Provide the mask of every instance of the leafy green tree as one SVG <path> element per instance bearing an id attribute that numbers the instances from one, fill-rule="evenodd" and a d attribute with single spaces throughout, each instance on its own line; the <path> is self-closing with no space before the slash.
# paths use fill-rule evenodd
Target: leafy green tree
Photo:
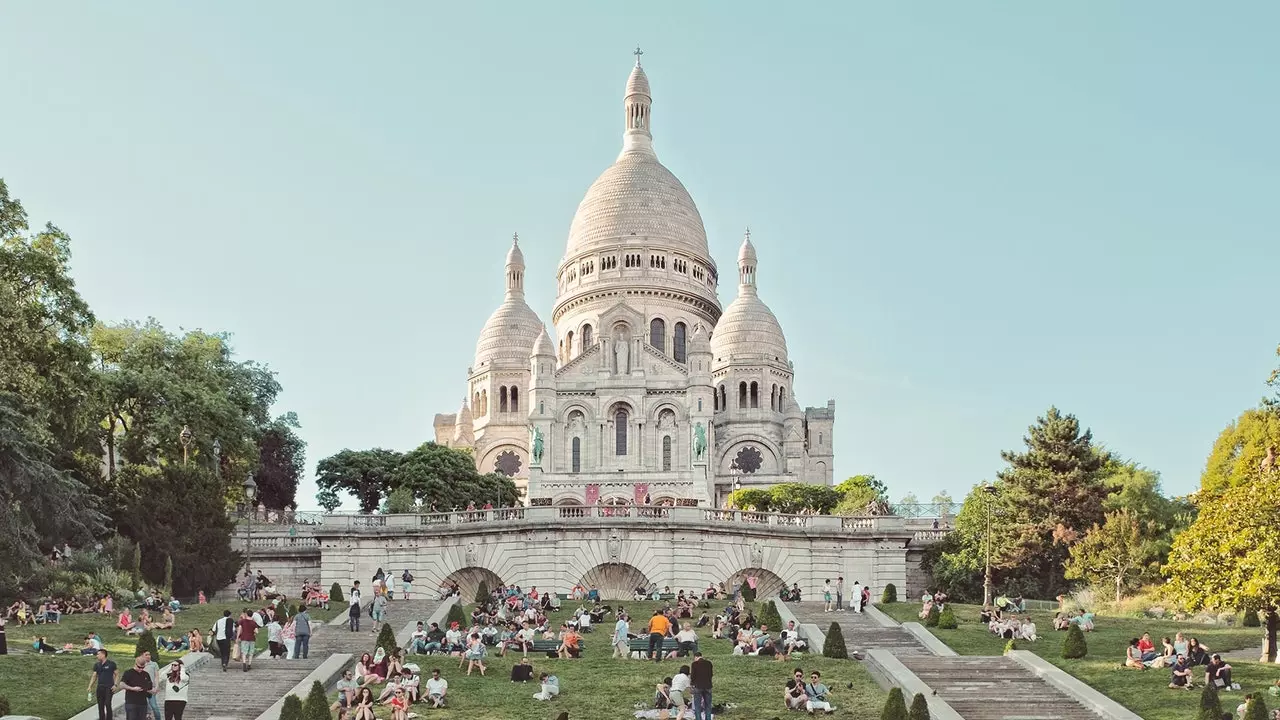
<path id="1" fill-rule="evenodd" d="M 829 627 L 827 632 L 822 650 L 822 655 L 829 658 L 848 659 L 848 654 L 847 647 L 844 640 L 841 627 L 838 622 L 832 622 Z"/>
<path id="2" fill-rule="evenodd" d="M 920 503 L 919 498 L 912 492 L 908 492 L 900 498 L 897 504 L 900 505 L 915 505 Z"/>
<path id="3" fill-rule="evenodd" d="M 391 473 L 389 489 L 408 488 L 426 509 L 436 508 L 440 511 L 465 508 L 469 502 L 475 502 L 477 507 L 491 501 L 496 507 L 510 506 L 518 502 L 519 496 L 513 479 L 500 474 L 481 474 L 476 470 L 474 458 L 468 452 L 428 442 L 403 455 Z"/>
<path id="4" fill-rule="evenodd" d="M 448 608 L 446 620 L 447 624 L 458 623 L 459 627 L 467 627 L 467 619 L 463 609 L 460 603 L 455 602 Z"/>
<path id="5" fill-rule="evenodd" d="M 1149 566 L 1159 561 L 1159 549 L 1154 543 L 1144 538 L 1138 522 L 1127 510 L 1107 514 L 1105 522 L 1102 526 L 1095 524 L 1080 541 L 1071 546 L 1069 558 L 1065 566 L 1065 577 L 1069 579 L 1083 579 L 1096 586 L 1110 584 L 1114 586 L 1116 601 L 1120 601 L 1124 590 L 1131 588 Z"/>
<path id="6" fill-rule="evenodd" d="M 173 592 L 180 597 L 193 597 L 199 590 L 222 588 L 233 580 L 242 562 L 242 554 L 229 548 L 235 524 L 227 515 L 224 486 L 211 471 L 194 464 L 184 467 L 180 464 L 165 464 L 160 468 L 138 465 L 127 465 L 120 471 L 125 486 L 140 488 L 137 494 L 127 498 L 115 518 L 122 533 L 136 539 L 141 552 L 141 575 L 150 583 L 159 584 L 164 577 L 164 566 L 166 555 L 173 560 Z"/>
<path id="7" fill-rule="evenodd" d="M 747 511 L 762 512 L 768 512 L 772 510 L 773 495 L 767 489 L 751 488 L 744 488 L 731 492 L 727 499 L 728 505 L 733 508 Z"/>
<path id="8" fill-rule="evenodd" d="M 1079 659 L 1087 656 L 1087 644 L 1085 636 L 1078 624 L 1072 623 L 1069 627 L 1063 644 L 1062 657 L 1066 659 Z"/>
<path id="9" fill-rule="evenodd" d="M 378 508 L 382 500 L 389 492 L 392 475 L 399 463 L 401 455 L 395 451 L 377 448 L 370 450 L 359 451 L 345 450 L 320 461 L 317 466 L 317 485 L 322 493 L 326 491 L 345 491 L 355 496 L 359 504 L 360 512 L 370 513 Z"/>
<path id="10" fill-rule="evenodd" d="M 302 700 L 295 694 L 289 694 L 284 700 L 281 710 L 279 720 L 304 720 L 304 713 Z"/>
<path id="11" fill-rule="evenodd" d="M 901 688 L 897 687 L 891 688 L 882 711 L 881 720 L 908 720 L 908 709 L 906 705 L 904 694 Z"/>
<path id="12" fill-rule="evenodd" d="M 1205 499 L 1195 522 L 1175 539 L 1166 572 L 1169 577 L 1168 592 L 1187 607 L 1232 610 L 1241 607 L 1263 612 L 1265 620 L 1264 658 L 1270 663 L 1276 658 L 1277 609 L 1280 605 L 1280 473 L 1274 470 L 1264 476 L 1256 469 L 1252 480 L 1225 490 L 1221 494 Z"/>
<path id="13" fill-rule="evenodd" d="M 487 581 L 482 579 L 478 584 L 475 601 L 476 605 L 482 605 L 488 602 L 491 590 L 490 589 Z"/>
<path id="14" fill-rule="evenodd" d="M 930 502 L 939 505 L 948 505 L 954 502 L 954 501 L 951 495 L 948 491 L 941 491 L 931 498 Z"/>
<path id="15" fill-rule="evenodd" d="M 164 576 L 164 586 L 168 592 L 172 593 L 173 583 L 173 566 L 172 559 L 167 553 L 165 557 Z"/>
<path id="16" fill-rule="evenodd" d="M 1248 482 L 1255 477 L 1270 448 L 1280 451 L 1280 405 L 1270 405 L 1246 410 L 1239 418 L 1222 431 L 1214 444 L 1201 477 L 1199 499 L 1219 494 L 1228 489 Z"/>
<path id="17" fill-rule="evenodd" d="M 406 487 L 400 487 L 391 491 L 386 500 L 384 507 L 385 512 L 391 514 L 408 514 L 417 512 L 419 508 L 413 495 L 412 490 Z"/>
<path id="18" fill-rule="evenodd" d="M 833 487 L 839 499 L 833 513 L 840 515 L 855 515 L 864 514 L 869 504 L 873 502 L 888 502 L 887 487 L 872 474 L 853 476 Z"/>
<path id="19" fill-rule="evenodd" d="M 303 714 L 305 720 L 332 720 L 332 716 L 329 703 L 324 688 L 318 680 L 313 683 L 304 703 Z"/>
<path id="20" fill-rule="evenodd" d="M 782 483 L 771 487 L 768 491 L 770 495 L 772 511 L 790 514 L 810 513 L 830 514 L 840 499 L 836 491 L 828 486 L 803 483 Z"/>
<path id="21" fill-rule="evenodd" d="M 1197 720 L 1221 720 L 1223 713 L 1220 698 L 1214 685 L 1208 684 L 1203 689 L 1201 694 Z"/>
<path id="22" fill-rule="evenodd" d="M 326 511 L 330 513 L 334 512 L 341 504 L 341 500 L 332 488 L 320 490 L 316 496 L 317 504 Z"/>
<path id="23" fill-rule="evenodd" d="M 916 693 L 911 704 L 908 715 L 908 720 L 930 720 L 930 715 L 927 700 L 922 693 Z"/>
<path id="24" fill-rule="evenodd" d="M 277 418 L 262 429 L 258 442 L 259 448 L 259 462 L 254 478 L 258 486 L 258 497 L 261 503 L 270 509 L 281 510 L 296 506 L 296 496 L 299 481 L 305 471 L 305 457 L 306 443 L 294 432 L 301 427 L 296 414 L 289 412 Z"/>

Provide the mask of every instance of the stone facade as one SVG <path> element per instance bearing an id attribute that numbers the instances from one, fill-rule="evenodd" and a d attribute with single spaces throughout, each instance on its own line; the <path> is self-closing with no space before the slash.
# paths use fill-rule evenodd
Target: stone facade
<path id="1" fill-rule="evenodd" d="M 802 411 L 794 395 L 795 374 L 780 324 L 757 294 L 758 254 L 748 231 L 738 256 L 736 298 L 723 310 L 717 295 L 719 276 L 696 205 L 680 181 L 657 160 L 652 141 L 652 95 L 646 72 L 636 63 L 625 88 L 623 151 L 590 187 L 575 214 L 557 276 L 558 294 L 551 314 L 555 340 L 524 299 L 524 256 L 516 237 L 506 259 L 504 301 L 482 329 L 460 412 L 434 416 L 435 442 L 473 450 L 479 471 L 510 474 L 531 504 L 641 504 L 719 506 L 732 488 L 785 482 L 832 483 L 835 402 Z"/>

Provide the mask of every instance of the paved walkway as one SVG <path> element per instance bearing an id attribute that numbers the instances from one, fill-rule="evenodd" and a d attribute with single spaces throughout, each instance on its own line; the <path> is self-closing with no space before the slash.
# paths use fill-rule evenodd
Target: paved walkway
<path id="1" fill-rule="evenodd" d="M 823 602 L 802 602 L 787 604 L 801 624 L 814 624 L 825 633 L 831 622 L 839 622 L 847 648 L 852 653 L 875 649 L 891 650 L 895 656 L 912 655 L 930 655 L 929 651 L 920 644 L 917 639 L 900 626 L 886 628 L 877 623 L 869 614 L 844 611 L 825 612 Z"/>
<path id="2" fill-rule="evenodd" d="M 363 631 L 351 632 L 344 627 L 315 622 L 308 659 L 289 660 L 260 657 L 254 659 L 251 670 L 246 673 L 234 662 L 225 673 L 216 657 L 192 671 L 188 702 L 183 720 L 253 720 L 301 682 L 326 659 L 333 654 L 350 653 L 358 657 L 360 653 L 372 651 L 376 636 L 367 615 L 362 621 Z M 427 618 L 439 603 L 433 600 L 399 600 L 389 604 L 389 623 L 397 632 L 409 622 Z M 114 716 L 119 720 L 123 720 L 124 714 L 121 708 Z"/>

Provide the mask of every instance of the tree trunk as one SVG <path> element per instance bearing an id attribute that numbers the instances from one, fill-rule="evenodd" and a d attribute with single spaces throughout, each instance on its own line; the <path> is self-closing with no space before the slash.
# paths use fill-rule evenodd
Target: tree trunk
<path id="1" fill-rule="evenodd" d="M 1265 620 L 1265 637 L 1262 655 L 1260 661 L 1266 663 L 1272 663 L 1276 661 L 1277 655 L 1277 627 L 1280 620 L 1276 607 L 1267 608 L 1264 614 Z"/>
<path id="2" fill-rule="evenodd" d="M 1118 606 L 1121 601 L 1122 576 L 1118 574 L 1115 579 L 1116 593 L 1116 602 Z"/>

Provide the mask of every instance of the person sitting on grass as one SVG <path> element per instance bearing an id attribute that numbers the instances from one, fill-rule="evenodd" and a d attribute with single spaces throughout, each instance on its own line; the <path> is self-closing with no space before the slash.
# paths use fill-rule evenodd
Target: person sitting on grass
<path id="1" fill-rule="evenodd" d="M 1079 626 L 1082 631 L 1087 632 L 1091 632 L 1094 628 L 1094 614 L 1090 612 L 1080 609 L 1077 615 L 1070 618 L 1070 622 Z"/>
<path id="2" fill-rule="evenodd" d="M 820 710 L 827 714 L 835 713 L 835 708 L 830 704 L 829 700 L 832 693 L 827 686 L 821 682 L 820 672 L 815 670 L 810 673 L 810 681 L 805 686 L 805 692 L 808 697 L 806 709 L 811 715 Z"/>
<path id="3" fill-rule="evenodd" d="M 374 712 L 375 701 L 371 690 L 367 687 L 362 687 L 357 692 L 353 706 L 351 716 L 353 720 L 376 720 Z"/>
<path id="4" fill-rule="evenodd" d="M 397 673 L 392 673 L 388 676 L 386 685 L 378 696 L 376 702 L 383 704 L 389 704 L 395 694 L 400 688 L 401 676 Z"/>
<path id="5" fill-rule="evenodd" d="M 1223 661 L 1220 655 L 1215 653 L 1212 656 L 1206 668 L 1205 677 L 1205 684 L 1213 686 L 1220 690 L 1228 690 L 1232 689 L 1232 666 Z"/>
<path id="6" fill-rule="evenodd" d="M 134 624 L 131 611 L 127 606 L 119 613 L 116 625 L 118 629 L 128 633 Z"/>
<path id="7" fill-rule="evenodd" d="M 533 668 L 527 657 L 521 657 L 512 668 L 510 677 L 512 683 L 523 683 L 533 681 Z"/>
<path id="8" fill-rule="evenodd" d="M 1191 666 L 1185 655 L 1179 655 L 1174 663 L 1169 688 L 1189 690 L 1193 687 Z"/>
<path id="9" fill-rule="evenodd" d="M 467 647 L 460 662 L 459 669 L 464 665 L 466 666 L 466 675 L 470 676 L 473 669 L 478 669 L 481 676 L 485 676 L 486 668 L 484 663 L 484 659 L 487 652 L 479 634 L 474 633 L 469 636 Z"/>
<path id="10" fill-rule="evenodd" d="M 392 720 L 407 720 L 408 716 L 408 708 L 411 702 L 405 690 L 398 687 L 388 704 L 391 706 L 392 714 Z"/>
<path id="11" fill-rule="evenodd" d="M 1017 635 L 1021 639 L 1027 641 L 1035 641 L 1038 639 L 1036 626 L 1030 615 L 1024 617 Z"/>
<path id="12" fill-rule="evenodd" d="M 349 669 L 343 672 L 342 677 L 337 683 L 337 699 L 330 707 L 331 712 L 336 710 L 338 714 L 338 720 L 345 720 L 348 710 L 353 705 L 355 693 L 358 689 L 358 684 L 353 678 L 353 671 Z"/>
<path id="13" fill-rule="evenodd" d="M 1208 665 L 1210 660 L 1210 649 L 1199 642 L 1197 638 L 1193 637 L 1189 639 L 1187 655 L 1188 660 L 1192 666 Z"/>
<path id="14" fill-rule="evenodd" d="M 401 689 L 405 692 L 411 704 L 419 702 L 420 696 L 420 675 L 419 677 L 417 666 L 411 664 L 406 666 L 401 675 L 400 685 Z"/>
<path id="15" fill-rule="evenodd" d="M 544 673 L 540 673 L 540 691 L 532 696 L 539 701 L 548 701 L 560 694 L 560 687 L 558 678 L 554 674 Z"/>
<path id="16" fill-rule="evenodd" d="M 561 637 L 561 642 L 556 652 L 561 659 L 572 658 L 577 658 L 581 656 L 581 637 L 575 629 L 571 626 L 565 626 L 564 630 Z"/>
<path id="17" fill-rule="evenodd" d="M 360 686 L 382 683 L 383 678 L 376 673 L 374 660 L 372 655 L 364 652 L 361 656 L 355 667 L 355 677 Z"/>
<path id="18" fill-rule="evenodd" d="M 1140 640 L 1137 638 L 1132 638 L 1129 642 L 1126 652 L 1126 657 L 1122 667 L 1144 670 L 1148 668 L 1143 661 L 1140 646 Z"/>
<path id="19" fill-rule="evenodd" d="M 436 708 L 442 708 L 446 707 L 446 699 L 448 688 L 447 680 L 443 679 L 440 675 L 440 670 L 436 668 L 432 670 L 432 677 L 426 680 L 426 701 L 429 707 Z"/>
<path id="20" fill-rule="evenodd" d="M 785 686 L 783 695 L 784 701 L 784 708 L 788 710 L 805 710 L 808 700 L 803 681 L 797 681 L 794 679 L 788 679 Z"/>

